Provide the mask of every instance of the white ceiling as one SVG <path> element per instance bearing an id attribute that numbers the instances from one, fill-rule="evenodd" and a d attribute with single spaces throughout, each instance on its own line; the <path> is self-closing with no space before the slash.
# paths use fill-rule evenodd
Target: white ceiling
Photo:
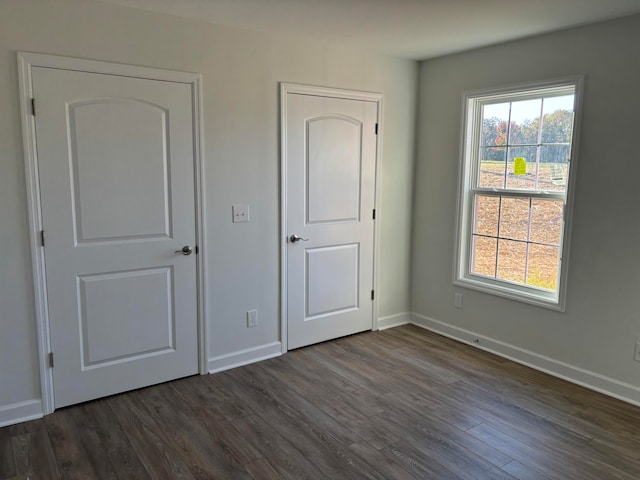
<path id="1" fill-rule="evenodd" d="M 101 0 L 106 2 L 185 17 L 202 19 L 212 23 L 260 31 L 300 36 L 320 41 L 352 46 L 391 55 L 415 59 L 425 59 L 542 33 L 633 14 L 640 13 L 640 0 Z"/>

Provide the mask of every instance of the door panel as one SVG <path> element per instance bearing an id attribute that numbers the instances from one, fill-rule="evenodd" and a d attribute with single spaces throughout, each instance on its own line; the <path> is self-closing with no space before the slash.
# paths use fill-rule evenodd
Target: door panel
<path id="1" fill-rule="evenodd" d="M 307 174 L 308 210 L 307 223 L 330 223 L 342 221 L 358 221 L 360 214 L 361 148 L 362 124 L 350 118 L 325 118 L 313 118 L 307 121 Z"/>
<path id="2" fill-rule="evenodd" d="M 115 99 L 90 102 L 83 101 L 68 107 L 68 120 L 70 135 L 70 152 L 73 169 L 74 210 L 78 242 L 132 239 L 153 236 L 170 236 L 168 203 L 170 195 L 168 172 L 167 142 L 169 137 L 166 110 L 145 103 Z M 119 215 L 109 215 L 116 210 Z M 119 195 L 112 195 L 115 190 Z"/>
<path id="3" fill-rule="evenodd" d="M 37 105 L 36 131 L 43 223 L 46 236 L 45 259 L 51 342 L 54 354 L 53 383 L 56 408 L 197 373 L 198 362 L 196 268 L 196 257 L 173 253 L 186 245 L 195 246 L 193 98 L 190 84 L 48 68 L 33 67 L 33 87 Z"/>
<path id="4" fill-rule="evenodd" d="M 288 93 L 286 105 L 285 148 L 287 171 L 286 220 L 288 235 L 298 235 L 303 239 L 296 242 L 287 241 L 287 348 L 292 349 L 372 328 L 373 248 L 374 224 L 372 213 L 374 207 L 375 179 L 377 102 L 367 101 Z"/>
<path id="5" fill-rule="evenodd" d="M 80 329 L 82 333 L 82 369 L 113 361 L 130 360 L 154 353 L 175 349 L 175 319 L 173 315 L 171 285 L 173 281 L 171 268 L 163 267 L 105 274 L 81 276 L 78 279 L 78 302 L 80 306 Z"/>
<path id="6" fill-rule="evenodd" d="M 342 313 L 357 308 L 359 299 L 359 244 L 345 245 L 306 249 L 306 302 L 307 308 L 305 317 L 307 321 L 322 315 Z"/>

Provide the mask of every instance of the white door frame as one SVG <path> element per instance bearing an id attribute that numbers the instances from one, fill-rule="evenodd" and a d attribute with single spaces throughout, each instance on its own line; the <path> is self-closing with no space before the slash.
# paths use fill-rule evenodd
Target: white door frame
<path id="1" fill-rule="evenodd" d="M 280 334 L 283 355 L 288 351 L 287 320 L 288 290 L 287 267 L 287 239 L 288 235 L 287 214 L 287 165 L 286 150 L 287 132 L 286 128 L 287 94 L 299 94 L 344 99 L 369 101 L 377 103 L 377 122 L 379 127 L 376 142 L 375 176 L 374 195 L 374 208 L 377 214 L 374 224 L 373 289 L 377 292 L 379 272 L 379 240 L 380 230 L 378 226 L 380 197 L 380 163 L 382 149 L 383 115 L 383 94 L 379 93 L 350 90 L 280 82 L 280 171 L 281 175 L 280 182 L 280 261 L 280 291 L 281 295 L 280 306 L 280 315 L 281 319 Z M 376 294 L 373 301 L 372 318 L 372 330 L 377 330 L 378 295 Z"/>
<path id="2" fill-rule="evenodd" d="M 175 82 L 190 85 L 192 90 L 192 99 L 194 134 L 193 142 L 194 152 L 196 238 L 198 251 L 196 266 L 197 283 L 198 369 L 201 374 L 207 373 L 207 307 L 205 291 L 206 269 L 204 242 L 206 229 L 204 209 L 204 174 L 202 116 L 202 79 L 201 74 L 174 71 L 43 54 L 18 52 L 19 88 L 28 207 L 30 240 L 40 374 L 43 414 L 51 414 L 55 409 L 53 393 L 53 374 L 48 361 L 50 349 L 50 322 L 48 313 L 44 250 L 41 245 L 42 217 L 35 124 L 35 118 L 32 114 L 33 85 L 32 80 L 32 67 L 41 67 Z"/>

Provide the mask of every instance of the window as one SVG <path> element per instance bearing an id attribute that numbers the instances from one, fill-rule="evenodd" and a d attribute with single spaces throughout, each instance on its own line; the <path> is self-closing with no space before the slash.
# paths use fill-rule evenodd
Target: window
<path id="1" fill-rule="evenodd" d="M 494 91 L 469 94 L 465 96 L 466 119 L 461 177 L 458 243 L 455 284 L 561 310 L 564 302 L 563 294 L 566 272 L 568 220 L 567 213 L 571 196 L 570 178 L 575 175 L 575 114 L 581 79 L 576 78 L 562 81 Z"/>

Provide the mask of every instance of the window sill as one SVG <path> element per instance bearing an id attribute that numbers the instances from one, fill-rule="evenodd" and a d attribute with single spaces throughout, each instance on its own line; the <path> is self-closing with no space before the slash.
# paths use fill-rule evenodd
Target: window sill
<path id="1" fill-rule="evenodd" d="M 524 303 L 535 306 L 561 312 L 565 311 L 564 300 L 559 293 L 538 291 L 521 288 L 500 282 L 493 282 L 489 280 L 465 277 L 454 279 L 453 284 L 459 286 L 470 289 Z"/>

